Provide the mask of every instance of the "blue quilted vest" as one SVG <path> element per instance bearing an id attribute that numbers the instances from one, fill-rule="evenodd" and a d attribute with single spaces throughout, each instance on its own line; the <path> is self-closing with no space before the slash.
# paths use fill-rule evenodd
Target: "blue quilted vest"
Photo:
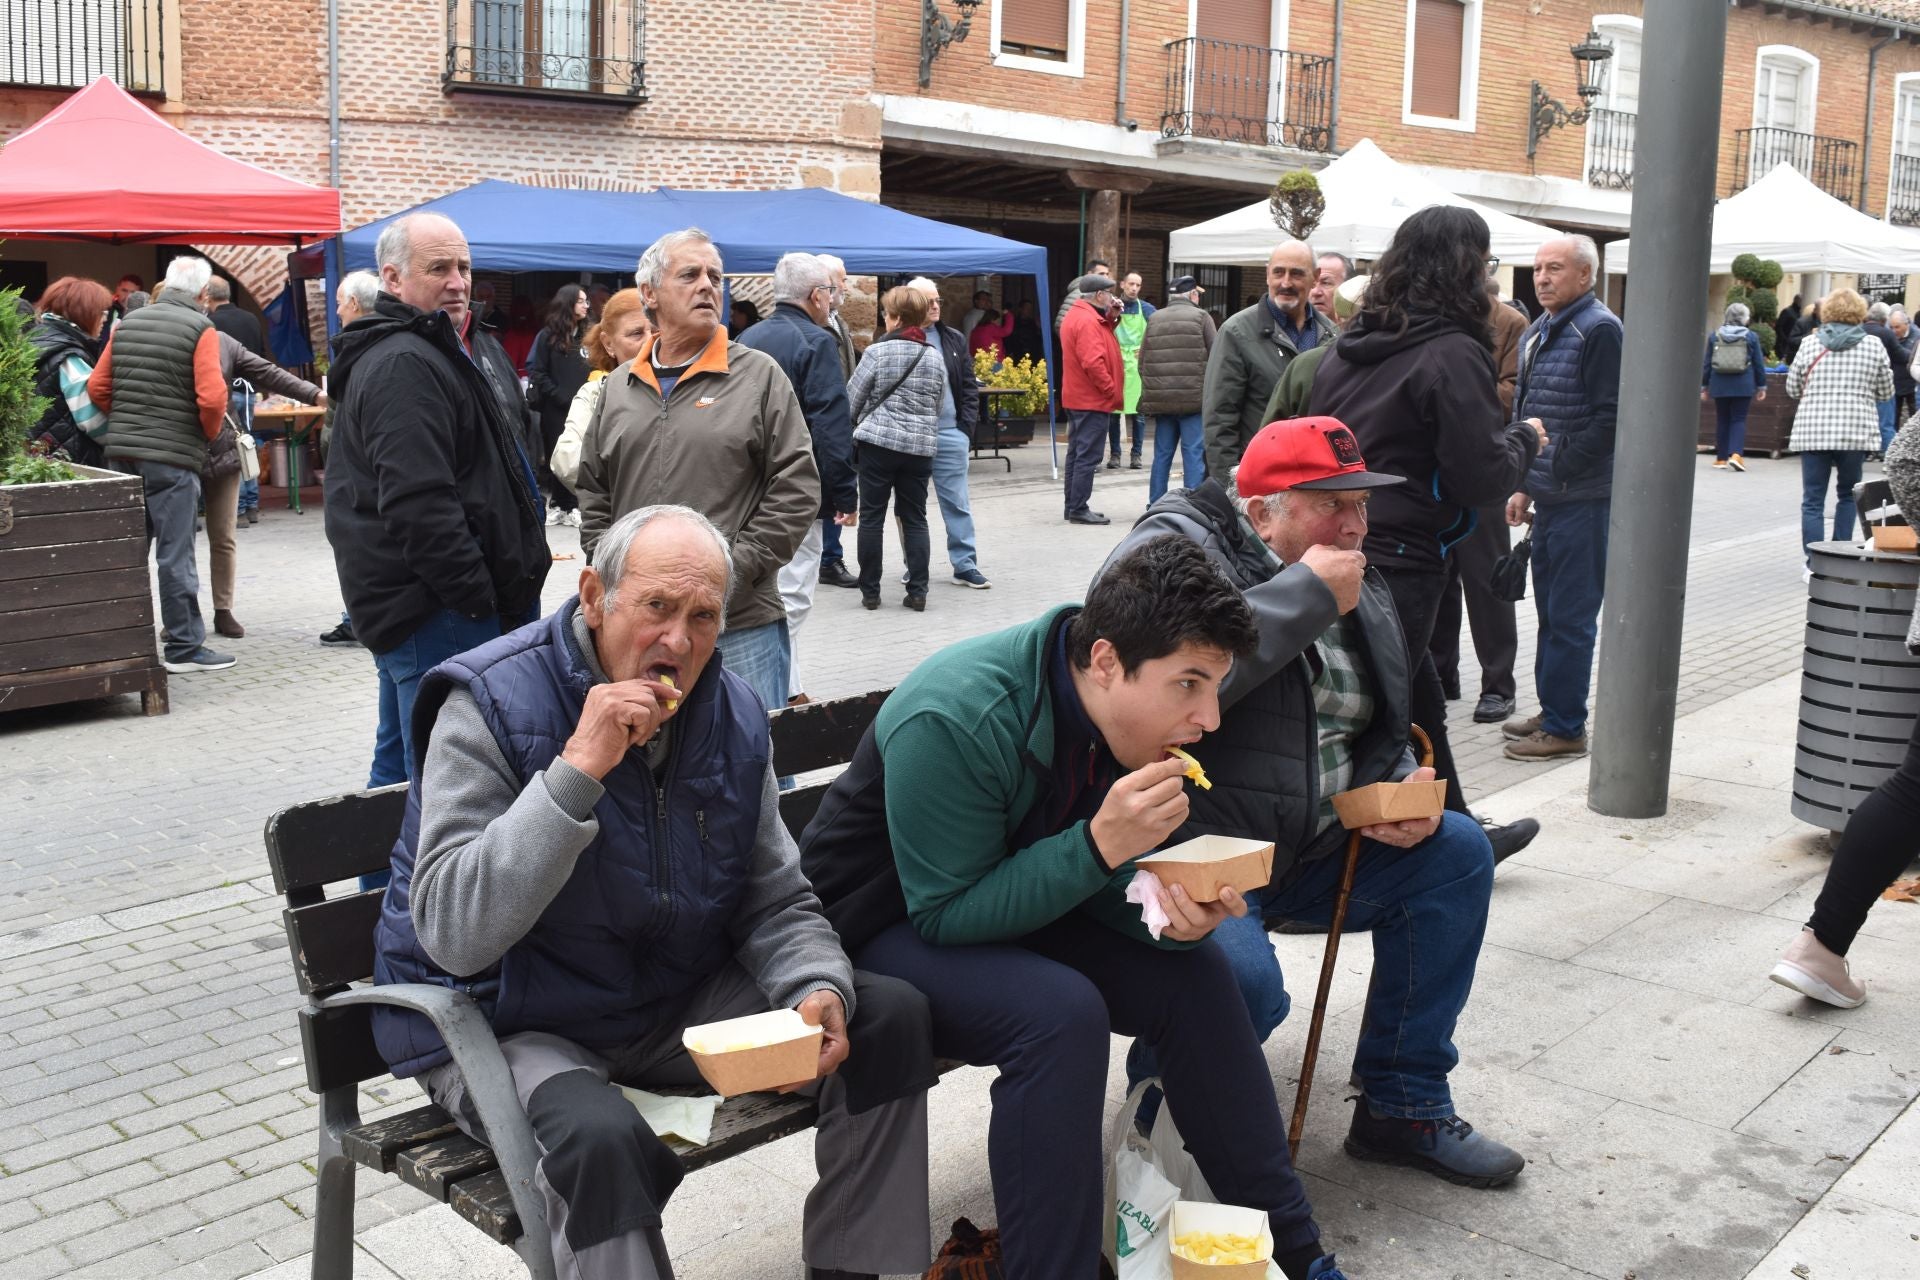
<path id="1" fill-rule="evenodd" d="M 606 790 L 592 812 L 601 829 L 536 925 L 487 971 L 469 976 L 446 973 L 423 951 L 410 918 L 410 889 L 419 827 L 420 787 L 410 794 L 376 937 L 376 983 L 431 983 L 463 990 L 478 1001 L 498 1036 L 542 1030 L 594 1049 L 626 1044 L 678 1013 L 685 997 L 735 953 L 730 932 L 750 869 L 770 751 L 768 717 L 753 690 L 723 667 L 717 652 L 673 720 L 672 749 L 662 777 L 655 778 L 636 749 L 603 779 Z M 416 709 L 416 751 L 423 760 L 431 722 L 454 687 L 468 690 L 523 784 L 554 761 L 573 732 L 594 678 L 571 627 L 577 597 L 550 616 L 450 660 L 423 677 Z M 375 1041 L 396 1077 L 413 1076 L 449 1060 L 444 1043 L 423 1016 L 380 1007 L 373 1012 Z"/>
<path id="2" fill-rule="evenodd" d="M 1550 441 L 1534 461 L 1525 481 L 1526 492 L 1541 506 L 1611 497 L 1612 460 L 1566 485 L 1554 477 L 1552 467 L 1559 443 L 1566 437 L 1589 429 L 1592 425 L 1587 396 L 1580 380 L 1581 355 L 1588 335 L 1600 326 L 1621 327 L 1621 322 L 1591 293 L 1558 314 L 1544 313 L 1533 322 L 1522 341 L 1523 360 L 1514 418 L 1539 417 L 1547 429 Z"/>

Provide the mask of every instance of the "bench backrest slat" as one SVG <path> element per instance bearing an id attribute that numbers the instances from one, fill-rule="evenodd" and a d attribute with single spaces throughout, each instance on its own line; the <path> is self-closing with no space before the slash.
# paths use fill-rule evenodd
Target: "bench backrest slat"
<path id="1" fill-rule="evenodd" d="M 770 715 L 774 761 L 781 774 L 797 774 L 844 764 L 851 760 L 861 738 L 892 690 L 878 690 L 866 694 L 782 709 Z"/>
<path id="2" fill-rule="evenodd" d="M 375 946 L 375 928 L 379 920 L 384 890 L 356 893 L 309 905 L 286 908 L 283 917 L 300 991 L 305 994 L 335 990 L 372 975 Z"/>
<path id="3" fill-rule="evenodd" d="M 404 814 L 408 784 L 402 784 L 293 805 L 270 816 L 265 827 L 265 844 L 277 891 L 291 895 L 386 869 Z"/>

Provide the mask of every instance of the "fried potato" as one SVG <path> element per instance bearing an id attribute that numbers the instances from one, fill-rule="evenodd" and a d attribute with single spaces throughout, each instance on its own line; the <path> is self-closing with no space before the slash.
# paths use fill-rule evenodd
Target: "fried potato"
<path id="1" fill-rule="evenodd" d="M 1210 1265 L 1231 1265 L 1253 1263 L 1266 1260 L 1259 1237 L 1216 1233 L 1191 1232 L 1173 1237 L 1172 1248 L 1174 1253 L 1190 1261 Z"/>
<path id="2" fill-rule="evenodd" d="M 1186 766 L 1184 775 L 1203 789 L 1211 790 L 1212 785 L 1200 763 L 1192 756 L 1182 749 L 1170 746 L 1165 748 L 1167 754 L 1184 762 Z"/>

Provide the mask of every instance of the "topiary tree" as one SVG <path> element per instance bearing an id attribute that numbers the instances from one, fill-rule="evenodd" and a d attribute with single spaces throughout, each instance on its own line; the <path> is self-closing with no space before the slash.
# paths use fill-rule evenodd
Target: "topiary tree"
<path id="1" fill-rule="evenodd" d="M 1276 225 L 1293 239 L 1308 240 L 1325 212 L 1325 199 L 1314 173 L 1303 168 L 1282 175 L 1276 183 L 1269 201 L 1270 211 Z"/>
<path id="2" fill-rule="evenodd" d="M 1757 321 L 1752 324 L 1751 329 L 1759 340 L 1766 356 L 1770 359 L 1775 356 L 1778 338 L 1776 331 L 1771 323 Z"/>
<path id="3" fill-rule="evenodd" d="M 1754 284 L 1764 289 L 1775 290 L 1784 278 L 1784 270 L 1777 261 L 1761 259 L 1755 273 L 1750 278 Z"/>
<path id="4" fill-rule="evenodd" d="M 1777 318 L 1779 310 L 1778 295 L 1772 287 L 1757 287 L 1747 291 L 1746 302 L 1752 312 L 1752 320 L 1756 323 L 1770 324 Z"/>
<path id="5" fill-rule="evenodd" d="M 1753 253 L 1742 253 L 1733 260 L 1730 270 L 1735 279 L 1747 283 L 1758 283 L 1757 277 L 1760 270 L 1761 259 Z"/>

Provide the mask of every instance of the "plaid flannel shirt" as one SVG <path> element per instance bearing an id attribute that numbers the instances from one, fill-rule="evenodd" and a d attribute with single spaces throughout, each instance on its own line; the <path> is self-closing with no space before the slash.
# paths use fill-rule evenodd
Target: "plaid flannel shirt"
<path id="1" fill-rule="evenodd" d="M 1352 614 L 1342 615 L 1317 641 L 1314 649 L 1319 660 L 1311 687 L 1317 715 L 1319 760 L 1318 795 L 1320 800 L 1316 834 L 1329 828 L 1337 819 L 1331 796 L 1347 789 L 1353 774 L 1353 744 L 1374 718 L 1375 699 L 1364 667 Z"/>
<path id="2" fill-rule="evenodd" d="M 1869 336 L 1844 349 L 1829 351 L 1815 334 L 1800 347 L 1786 380 L 1787 394 L 1799 400 L 1788 445 L 1793 452 L 1834 451 L 1874 452 L 1881 448 L 1877 403 L 1894 397 L 1893 375 L 1883 346 Z"/>

